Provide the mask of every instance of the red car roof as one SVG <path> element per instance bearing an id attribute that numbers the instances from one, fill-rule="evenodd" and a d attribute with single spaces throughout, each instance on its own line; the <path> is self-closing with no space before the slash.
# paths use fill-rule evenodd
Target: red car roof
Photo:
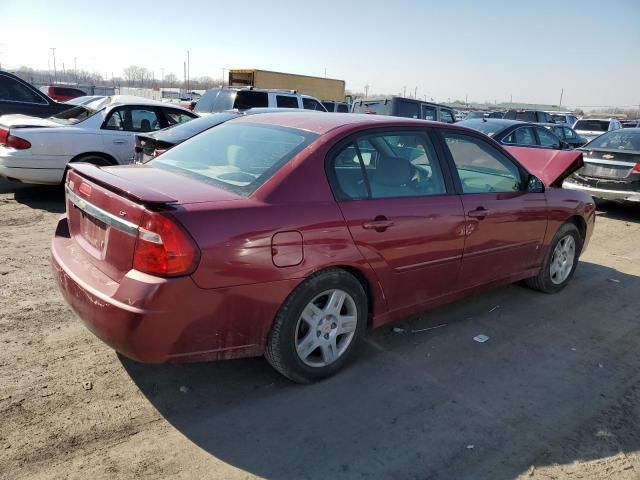
<path id="1" fill-rule="evenodd" d="M 437 126 L 449 125 L 436 122 L 398 117 L 358 114 L 327 113 L 311 111 L 307 112 L 302 111 L 298 112 L 286 112 L 268 113 L 257 115 L 250 115 L 232 120 L 234 122 L 244 122 L 266 124 L 300 129 L 319 134 L 323 134 L 340 127 L 347 126 L 373 126 L 405 126 L 410 127 L 430 125 Z"/>

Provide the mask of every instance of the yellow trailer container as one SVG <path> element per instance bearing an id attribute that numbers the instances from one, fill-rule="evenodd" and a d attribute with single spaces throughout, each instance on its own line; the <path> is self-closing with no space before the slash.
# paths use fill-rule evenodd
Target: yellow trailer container
<path id="1" fill-rule="evenodd" d="M 325 100 L 344 101 L 345 95 L 345 81 L 343 80 L 284 73 L 253 69 L 229 69 L 229 86 L 252 86 L 256 88 L 295 90 L 299 93 L 313 96 L 321 100 Z"/>

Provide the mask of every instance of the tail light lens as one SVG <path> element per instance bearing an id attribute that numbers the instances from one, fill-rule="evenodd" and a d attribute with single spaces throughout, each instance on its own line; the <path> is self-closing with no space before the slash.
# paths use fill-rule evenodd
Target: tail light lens
<path id="1" fill-rule="evenodd" d="M 11 148 L 19 150 L 23 150 L 31 148 L 31 143 L 26 140 L 11 134 L 10 130 L 4 129 L 0 129 L 0 144 Z"/>
<path id="2" fill-rule="evenodd" d="M 167 215 L 151 212 L 145 212 L 138 230 L 138 237 L 135 244 L 133 267 L 137 270 L 154 275 L 170 277 L 175 276 L 188 275 L 194 271 L 200 259 L 200 252 L 194 241 L 183 228 Z"/>
<path id="3" fill-rule="evenodd" d="M 640 163 L 636 163 L 636 164 L 631 171 L 631 173 L 640 173 Z"/>

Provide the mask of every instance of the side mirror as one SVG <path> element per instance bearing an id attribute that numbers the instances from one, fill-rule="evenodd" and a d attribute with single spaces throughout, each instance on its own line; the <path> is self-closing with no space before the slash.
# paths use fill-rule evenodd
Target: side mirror
<path id="1" fill-rule="evenodd" d="M 544 185 L 540 179 L 533 175 L 529 175 L 528 181 L 527 184 L 527 192 L 530 193 L 543 193 L 545 190 Z"/>

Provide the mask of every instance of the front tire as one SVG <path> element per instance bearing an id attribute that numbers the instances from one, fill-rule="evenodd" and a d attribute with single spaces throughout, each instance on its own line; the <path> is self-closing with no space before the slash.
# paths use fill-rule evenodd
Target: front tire
<path id="1" fill-rule="evenodd" d="M 525 284 L 531 288 L 547 293 L 556 293 L 562 290 L 569 283 L 575 272 L 583 244 L 583 240 L 577 227 L 571 223 L 565 223 L 558 230 L 552 241 L 542 266 L 538 275 L 529 279 L 525 280 Z"/>
<path id="2" fill-rule="evenodd" d="M 331 376 L 343 367 L 352 357 L 364 334 L 368 313 L 368 305 L 366 293 L 360 282 L 351 274 L 341 269 L 332 268 L 320 272 L 310 277 L 297 287 L 282 305 L 276 317 L 267 341 L 265 356 L 270 364 L 281 374 L 298 383 L 306 383 Z"/>

